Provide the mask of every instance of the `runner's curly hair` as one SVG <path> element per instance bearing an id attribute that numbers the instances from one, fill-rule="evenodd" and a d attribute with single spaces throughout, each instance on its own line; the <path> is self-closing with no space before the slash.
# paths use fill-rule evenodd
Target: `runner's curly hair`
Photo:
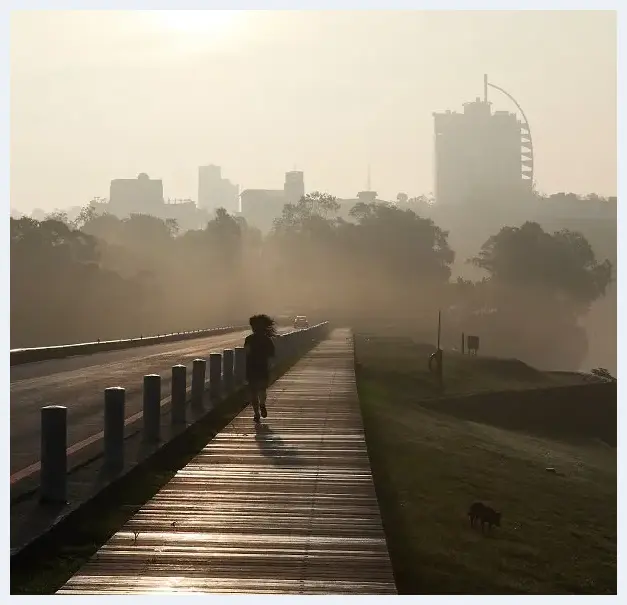
<path id="1" fill-rule="evenodd" d="M 258 314 L 250 317 L 249 322 L 253 333 L 261 333 L 271 338 L 276 336 L 277 332 L 275 322 L 272 318 L 265 314 Z"/>

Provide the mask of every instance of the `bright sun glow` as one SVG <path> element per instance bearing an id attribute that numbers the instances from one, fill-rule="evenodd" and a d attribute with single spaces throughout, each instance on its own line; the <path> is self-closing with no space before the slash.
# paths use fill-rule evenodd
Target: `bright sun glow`
<path id="1" fill-rule="evenodd" d="M 165 10 L 145 11 L 150 17 L 154 27 L 166 33 L 189 35 L 194 37 L 201 36 L 208 41 L 217 39 L 221 40 L 233 36 L 242 19 L 243 11 L 225 10 L 211 10 Z"/>

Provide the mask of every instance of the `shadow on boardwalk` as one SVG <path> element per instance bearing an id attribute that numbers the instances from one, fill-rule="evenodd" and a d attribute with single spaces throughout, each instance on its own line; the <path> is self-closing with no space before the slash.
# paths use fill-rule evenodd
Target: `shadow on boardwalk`
<path id="1" fill-rule="evenodd" d="M 302 465 L 303 461 L 301 458 L 297 449 L 286 444 L 280 436 L 272 430 L 270 426 L 262 423 L 255 427 L 255 441 L 262 455 L 270 459 L 273 464 L 289 466 Z"/>

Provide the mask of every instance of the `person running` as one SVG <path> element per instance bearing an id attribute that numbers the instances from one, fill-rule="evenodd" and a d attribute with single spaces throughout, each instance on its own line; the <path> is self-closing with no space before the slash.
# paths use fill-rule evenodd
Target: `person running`
<path id="1" fill-rule="evenodd" d="M 265 314 L 261 314 L 250 317 L 249 322 L 253 333 L 245 338 L 244 346 L 246 353 L 246 378 L 249 386 L 254 414 L 254 423 L 260 423 L 260 417 L 267 417 L 266 401 L 269 378 L 269 362 L 275 355 L 275 347 L 272 340 L 277 334 L 274 320 Z"/>

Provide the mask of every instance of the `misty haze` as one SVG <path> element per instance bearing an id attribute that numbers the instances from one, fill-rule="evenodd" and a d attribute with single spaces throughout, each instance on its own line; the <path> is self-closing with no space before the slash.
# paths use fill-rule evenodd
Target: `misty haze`
<path id="1" fill-rule="evenodd" d="M 616 371 L 616 291 L 610 279 L 597 280 L 594 263 L 616 262 L 616 117 L 615 36 L 612 13 L 267 12 L 209 11 L 168 19 L 167 12 L 17 12 L 11 17 L 12 214 L 45 222 L 11 221 L 11 347 L 38 346 L 207 327 L 264 308 L 273 313 L 333 311 L 343 317 L 412 317 L 417 330 L 433 330 L 433 309 L 455 307 L 456 315 L 444 318 L 444 333 L 458 334 L 453 322 L 464 312 L 480 323 L 484 351 L 518 357 L 548 368 L 583 369 L 600 366 Z M 548 254 L 521 233 L 517 246 L 530 247 L 517 262 L 529 263 L 539 255 L 543 274 L 529 267 L 526 275 L 497 275 L 493 263 L 467 263 L 502 227 L 520 228 L 526 222 L 538 223 L 547 236 L 562 229 L 582 234 L 592 249 L 575 260 L 576 251 Z M 316 191 L 337 197 L 338 209 L 299 209 L 300 195 Z M 488 301 L 497 283 L 517 291 L 502 310 Z M 483 73 L 520 102 L 525 118 L 507 96 L 491 87 L 485 104 Z M 458 277 L 480 283 L 471 301 L 455 282 Z M 442 249 L 433 247 L 439 229 L 446 231 Z M 481 313 L 491 306 L 500 311 L 489 322 Z M 381 204 L 350 214 L 359 202 Z M 308 242 L 297 236 L 303 229 L 314 234 Z M 524 300 L 533 288 L 536 307 Z M 97 30 L 98 45 L 86 44 Z M 525 138 L 526 117 L 532 136 Z"/>
<path id="2" fill-rule="evenodd" d="M 68 448 L 101 430 L 101 392 L 123 378 L 122 364 L 137 365 L 136 385 L 147 374 L 242 344 L 250 317 L 261 312 L 275 319 L 282 335 L 312 329 L 312 342 L 345 342 L 344 329 L 354 334 L 357 383 L 384 526 L 391 517 L 377 480 L 388 463 L 375 452 L 401 436 L 371 437 L 387 412 L 375 402 L 375 392 L 401 406 L 403 384 L 418 397 L 416 376 L 403 378 L 393 366 L 425 374 L 424 400 L 482 392 L 595 386 L 602 399 L 617 373 L 616 20 L 611 11 L 13 11 L 11 18 L 11 319 L 10 349 L 109 341 L 227 327 L 231 336 L 206 334 L 206 345 L 147 346 L 154 360 L 138 346 L 129 358 L 118 352 L 85 370 L 79 357 L 21 365 L 12 368 L 11 472 L 21 477 L 39 461 L 39 407 L 70 396 L 83 406 L 84 421 L 70 420 Z M 544 439 L 562 439 L 566 425 L 578 439 L 599 439 L 614 448 L 605 417 L 597 426 L 583 405 L 555 434 L 537 429 Z M 398 592 L 442 592 L 446 583 L 417 585 L 400 568 L 398 538 L 386 534 Z M 467 419 L 536 435 L 534 421 L 515 426 L 516 411 L 499 423 L 498 404 L 481 402 L 490 412 Z M 580 580 L 535 580 L 520 591 L 585 592 Z M 506 579 L 488 589 L 459 584 L 458 591 L 519 590 Z M 589 591 L 611 592 L 612 580 L 581 569 L 596 579 Z M 142 412 L 139 396 L 128 391 L 127 414 Z M 454 417 L 466 414 L 456 402 L 443 403 Z M 455 386 L 466 371 L 474 373 L 473 384 Z M 388 372 L 397 372 L 386 387 L 374 385 Z M 563 397 L 548 393 L 546 410 Z M 404 456 L 431 455 L 408 449 Z"/>

